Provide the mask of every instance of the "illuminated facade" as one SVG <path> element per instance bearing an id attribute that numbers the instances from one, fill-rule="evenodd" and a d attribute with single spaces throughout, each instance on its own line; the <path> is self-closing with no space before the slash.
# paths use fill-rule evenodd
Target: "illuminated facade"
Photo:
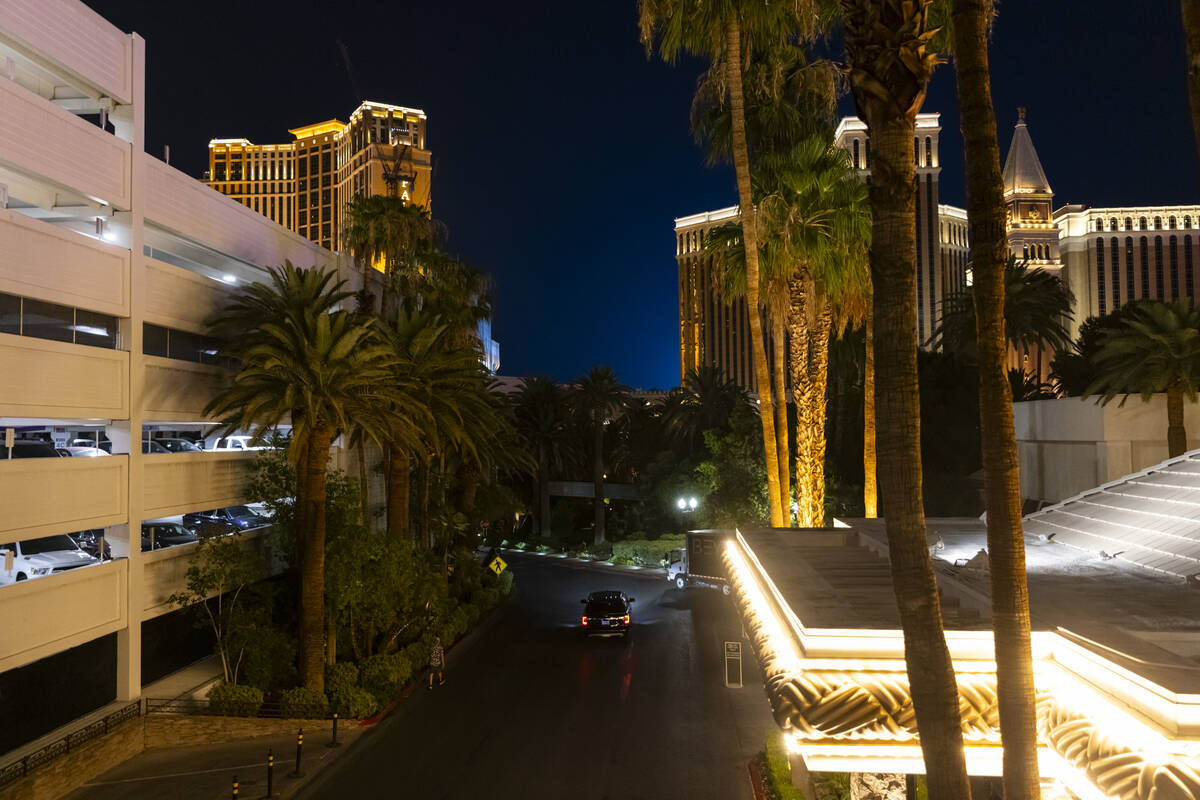
<path id="1" fill-rule="evenodd" d="M 286 144 L 256 145 L 245 139 L 212 139 L 209 144 L 209 166 L 204 179 L 211 187 L 330 250 L 345 249 L 341 234 L 345 204 L 353 198 L 378 195 L 399 197 L 428 209 L 430 205 L 431 154 L 426 145 L 426 115 L 422 110 L 366 101 L 351 114 L 348 123 L 332 120 L 289 130 L 295 141 Z"/>
<path id="2" fill-rule="evenodd" d="M 721 293 L 709 258 L 703 254 L 704 236 L 713 228 L 739 218 L 736 206 L 675 219 L 675 232 L 679 298 L 680 376 L 702 365 L 716 365 L 727 377 L 752 392 L 756 391 L 751 354 L 749 320 L 744 297 L 730 302 Z M 937 323 L 944 296 L 968 285 L 968 245 L 965 210 L 938 203 L 938 156 L 939 114 L 918 114 L 915 147 L 917 163 L 917 294 L 919 342 L 928 343 Z M 842 119 L 835 134 L 835 143 L 850 154 L 853 164 L 865 181 L 870 179 L 870 146 L 865 124 L 855 116 Z M 769 327 L 764 324 L 768 360 L 773 357 Z"/>

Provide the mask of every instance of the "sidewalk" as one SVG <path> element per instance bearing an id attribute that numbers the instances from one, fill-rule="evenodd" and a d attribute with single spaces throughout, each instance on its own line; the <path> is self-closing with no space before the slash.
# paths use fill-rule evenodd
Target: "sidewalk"
<path id="1" fill-rule="evenodd" d="M 158 800 L 169 797 L 173 800 L 209 800 L 231 796 L 234 775 L 239 779 L 239 798 L 265 798 L 267 785 L 267 754 L 269 748 L 275 755 L 273 797 L 286 798 L 294 796 L 302 787 L 349 749 L 367 730 L 354 724 L 339 725 L 338 740 L 343 746 L 332 748 L 326 747 L 332 737 L 329 727 L 319 731 L 305 731 L 302 759 L 304 778 L 287 777 L 294 767 L 296 752 L 296 735 L 265 737 L 238 742 L 162 749 L 145 752 L 114 768 L 67 796 L 71 800 Z"/>

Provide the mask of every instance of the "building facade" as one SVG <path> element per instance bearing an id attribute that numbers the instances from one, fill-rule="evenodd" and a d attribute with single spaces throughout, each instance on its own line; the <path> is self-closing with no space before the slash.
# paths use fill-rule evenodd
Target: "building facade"
<path id="1" fill-rule="evenodd" d="M 213 188 L 331 251 L 343 249 L 344 206 L 353 198 L 377 195 L 395 196 L 429 209 L 431 200 L 431 155 L 426 142 L 426 114 L 421 110 L 375 102 L 364 102 L 350 115 L 348 123 L 331 120 L 288 130 L 295 140 L 285 144 L 256 145 L 245 139 L 212 139 L 209 144 L 209 166 L 204 179 Z"/>
<path id="2" fill-rule="evenodd" d="M 752 392 L 756 391 L 751 354 L 749 319 L 744 297 L 729 301 L 721 290 L 710 259 L 703 252 L 705 235 L 714 228 L 740 218 L 736 206 L 675 219 L 676 256 L 678 272 L 681 381 L 688 371 L 703 365 L 716 365 L 727 377 Z M 918 114 L 915 153 L 918 179 L 916 232 L 917 242 L 917 298 L 919 340 L 925 347 L 934 335 L 944 297 L 968 285 L 968 243 L 965 210 L 938 203 L 938 139 L 940 131 L 939 114 Z M 864 181 L 870 178 L 870 144 L 865 124 L 855 116 L 842 119 L 835 134 L 835 143 L 850 154 L 852 162 Z M 768 360 L 773 358 L 769 327 L 764 324 Z"/>
<path id="3" fill-rule="evenodd" d="M 216 358 L 204 322 L 239 286 L 268 277 L 265 268 L 284 262 L 335 271 L 355 291 L 370 280 L 339 255 L 145 153 L 146 67 L 144 39 L 118 30 L 78 0 L 0 2 L 0 119 L 0 375 L 0 442 L 39 444 L 41 454 L 80 439 L 106 444 L 112 455 L 92 458 L 37 457 L 0 459 L 0 619 L 0 754 L 110 703 L 138 699 L 145 686 L 195 656 L 176 644 L 194 629 L 167 598 L 183 588 L 192 544 L 142 551 L 142 522 L 244 503 L 251 452 L 160 452 L 150 439 L 165 431 L 211 440 L 216 422 L 203 409 L 233 373 Z M 9 561 L 14 542 L 99 530 L 111 549 L 112 559 L 47 574 L 14 574 Z M 278 185 L 293 179 L 292 160 L 267 152 L 239 155 L 242 179 L 277 185 L 256 198 L 276 199 L 275 213 L 294 200 Z M 263 530 L 241 534 L 251 547 Z"/>

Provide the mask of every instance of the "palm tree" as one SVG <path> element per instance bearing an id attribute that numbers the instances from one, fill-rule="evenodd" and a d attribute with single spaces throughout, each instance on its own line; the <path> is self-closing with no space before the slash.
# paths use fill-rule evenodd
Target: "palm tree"
<path id="1" fill-rule="evenodd" d="M 1137 304 L 1125 318 L 1122 327 L 1104 333 L 1096 358 L 1097 378 L 1086 394 L 1099 394 L 1102 403 L 1106 404 L 1119 394 L 1123 395 L 1122 406 L 1131 394 L 1138 393 L 1146 403 L 1157 393 L 1165 392 L 1167 397 L 1167 440 L 1169 457 L 1178 457 L 1187 451 L 1187 435 L 1184 423 L 1183 399 L 1196 402 L 1200 376 L 1200 312 L 1189 298 L 1171 303 L 1149 302 Z"/>
<path id="2" fill-rule="evenodd" d="M 787 326 L 790 348 L 790 377 L 797 415 L 796 479 L 799 526 L 816 528 L 824 522 L 824 484 L 826 401 L 829 343 L 836 319 L 839 329 L 862 320 L 869 291 L 866 254 L 870 235 L 870 218 L 865 189 L 845 151 L 835 146 L 829 134 L 817 134 L 797 143 L 787 154 L 765 156 L 761 162 L 760 222 L 780 242 L 781 260 L 788 264 L 788 308 Z"/>
<path id="3" fill-rule="evenodd" d="M 391 397 L 388 382 L 393 355 L 380 341 L 374 323 L 337 307 L 350 297 L 329 272 L 297 269 L 287 262 L 282 269 L 271 269 L 269 283 L 248 285 L 211 323 L 212 331 L 221 339 L 223 353 L 240 360 L 242 366 L 230 386 L 218 393 L 207 406 L 204 414 L 219 418 L 226 430 L 253 428 L 257 436 L 290 420 L 292 429 L 288 455 L 297 468 L 295 520 L 300 567 L 300 629 L 301 673 L 306 687 L 324 690 L 324 575 L 326 468 L 333 439 L 370 419 L 369 409 Z"/>
<path id="4" fill-rule="evenodd" d="M 769 48 L 798 37 L 812 38 L 820 21 L 815 0 L 796 0 L 784 3 L 767 0 L 720 0 L 703 4 L 688 0 L 639 0 L 641 39 L 649 52 L 658 39 L 660 57 L 672 64 L 684 51 L 710 62 L 709 75 L 723 77 L 730 102 L 732 150 L 746 253 L 747 293 L 755 381 L 759 394 L 772 527 L 783 525 L 785 500 L 781 495 L 773 401 L 760 314 L 759 247 L 751 182 L 742 73 L 753 42 Z"/>
<path id="5" fill-rule="evenodd" d="M 1057 349 L 1070 343 L 1062 320 L 1069 318 L 1072 298 L 1060 280 L 1039 269 L 1029 272 L 1009 254 L 1006 236 L 1006 210 L 990 81 L 988 40 L 995 0 L 951 0 L 954 63 L 965 148 L 970 247 L 974 273 L 972 289 L 979 382 L 980 438 L 984 478 L 999 719 L 1003 746 L 1003 795 L 1012 800 L 1035 800 L 1040 797 L 1036 705 L 1017 449 L 1007 359 L 1008 344 L 1020 342 L 1027 354 L 1031 342 L 1039 346 L 1038 377 L 1040 382 L 1040 346 L 1046 342 Z"/>
<path id="6" fill-rule="evenodd" d="M 593 434 L 592 469 L 594 500 L 595 527 L 594 544 L 605 542 L 605 508 L 604 483 L 605 479 L 604 458 L 604 430 L 612 415 L 626 405 L 629 388 L 619 382 L 613 370 L 606 366 L 597 366 L 576 381 L 573 390 L 574 399 L 579 409 L 587 414 Z"/>
<path id="7" fill-rule="evenodd" d="M 538 527 L 541 537 L 551 537 L 551 512 L 549 482 L 552 470 L 562 467 L 565 444 L 567 398 L 565 392 L 553 381 L 546 377 L 531 377 L 523 380 L 513 399 L 513 410 L 518 433 L 529 448 L 536 453 L 536 480 L 538 500 Z"/>
<path id="8" fill-rule="evenodd" d="M 737 384 L 726 377 L 721 369 L 714 365 L 704 365 L 688 372 L 678 394 L 678 401 L 664 411 L 664 424 L 669 437 L 686 446 L 688 455 L 694 455 L 697 445 L 702 443 L 703 432 L 723 427 L 737 407 L 746 405 L 748 401 L 745 391 Z"/>
<path id="9" fill-rule="evenodd" d="M 893 580 L 904 635 L 907 669 L 916 715 L 931 800 L 967 800 L 971 795 L 966 771 L 955 673 L 945 640 L 937 586 L 928 550 L 922 496 L 919 395 L 917 390 L 915 280 L 915 118 L 922 104 L 938 56 L 927 47 L 935 31 L 928 24 L 929 0 L 839 0 L 846 19 L 845 43 L 850 83 L 858 113 L 868 127 L 872 153 L 872 172 L 869 193 L 873 224 L 870 254 L 875 331 L 876 401 L 879 480 L 884 502 Z"/>
<path id="10" fill-rule="evenodd" d="M 418 295 L 417 288 L 422 278 L 419 261 L 423 255 L 436 249 L 441 233 L 440 225 L 431 219 L 428 209 L 406 202 L 400 197 L 375 196 L 354 198 L 346 206 L 344 236 L 347 247 L 352 256 L 367 266 L 379 269 L 385 276 L 381 313 L 387 320 L 394 312 L 394 301 L 398 295 L 412 299 Z"/>

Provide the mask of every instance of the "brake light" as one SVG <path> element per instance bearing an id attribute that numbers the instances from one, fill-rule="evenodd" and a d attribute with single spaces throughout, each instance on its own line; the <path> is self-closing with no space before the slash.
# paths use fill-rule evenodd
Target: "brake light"
<path id="1" fill-rule="evenodd" d="M 582 617 L 582 622 L 581 624 L 585 626 L 588 624 L 588 619 L 587 615 Z"/>
<path id="2" fill-rule="evenodd" d="M 627 615 L 624 615 L 624 624 L 629 625 L 631 621 L 631 617 L 629 614 L 625 614 Z"/>

